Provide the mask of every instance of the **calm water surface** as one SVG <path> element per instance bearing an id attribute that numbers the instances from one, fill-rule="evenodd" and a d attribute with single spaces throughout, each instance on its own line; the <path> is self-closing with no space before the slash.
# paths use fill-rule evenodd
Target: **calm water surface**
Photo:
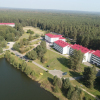
<path id="1" fill-rule="evenodd" d="M 19 70 L 16 69 L 11 65 L 4 59 L 0 59 L 0 100 L 59 100 L 56 98 L 50 93 L 46 91 L 42 88 L 40 88 L 40 86 L 37 82 L 33 81 L 24 74 Z"/>

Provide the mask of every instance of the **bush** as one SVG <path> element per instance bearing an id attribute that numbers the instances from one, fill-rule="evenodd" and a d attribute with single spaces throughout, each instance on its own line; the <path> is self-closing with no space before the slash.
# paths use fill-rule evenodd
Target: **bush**
<path id="1" fill-rule="evenodd" d="M 34 38 L 35 36 L 37 39 L 40 35 L 39 34 L 35 34 Z"/>
<path id="2" fill-rule="evenodd" d="M 31 60 L 27 61 L 32 63 L 32 61 Z"/>
<path id="3" fill-rule="evenodd" d="M 56 85 L 54 88 L 54 92 L 57 93 L 59 90 L 58 86 Z"/>
<path id="4" fill-rule="evenodd" d="M 0 53 L 3 53 L 3 50 L 1 46 L 0 49 Z"/>
<path id="5" fill-rule="evenodd" d="M 45 72 L 50 72 L 48 70 Z"/>
<path id="6" fill-rule="evenodd" d="M 33 76 L 35 75 L 35 71 L 31 71 L 30 75 Z"/>
<path id="7" fill-rule="evenodd" d="M 28 40 L 30 41 L 34 39 L 32 35 L 29 35 L 29 39 Z"/>
<path id="8" fill-rule="evenodd" d="M 11 54 L 15 55 L 12 51 Z"/>
<path id="9" fill-rule="evenodd" d="M 44 56 L 41 58 L 41 62 L 44 63 L 47 61 L 47 57 L 46 59 Z"/>
<path id="10" fill-rule="evenodd" d="M 28 75 L 32 74 L 31 73 L 31 68 L 27 66 L 25 70 L 25 74 Z"/>
<path id="11" fill-rule="evenodd" d="M 34 34 L 34 31 L 31 31 L 30 29 L 26 31 L 28 32 L 26 33 Z"/>
<path id="12" fill-rule="evenodd" d="M 37 58 L 37 54 L 36 51 L 33 50 L 29 52 L 25 55 L 29 58 L 29 59 L 34 60 Z"/>

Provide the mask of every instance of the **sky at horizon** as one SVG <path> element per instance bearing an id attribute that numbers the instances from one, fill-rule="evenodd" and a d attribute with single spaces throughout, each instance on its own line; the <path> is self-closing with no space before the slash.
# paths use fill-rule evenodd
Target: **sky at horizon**
<path id="1" fill-rule="evenodd" d="M 4 1 L 2 0 L 0 3 L 0 7 L 4 7 L 15 8 L 19 8 L 34 9 L 48 9 L 63 10 L 68 10 L 83 11 L 87 11 L 100 12 L 100 0 L 4 0 Z"/>

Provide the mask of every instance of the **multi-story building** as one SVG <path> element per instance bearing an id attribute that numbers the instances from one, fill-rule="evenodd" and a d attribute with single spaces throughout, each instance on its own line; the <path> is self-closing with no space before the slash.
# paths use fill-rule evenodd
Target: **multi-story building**
<path id="1" fill-rule="evenodd" d="M 71 45 L 61 40 L 58 40 L 54 42 L 54 48 L 58 51 L 63 54 L 69 54 L 69 52 Z"/>
<path id="2" fill-rule="evenodd" d="M 81 50 L 81 51 L 84 55 L 84 57 L 82 61 L 83 62 L 89 62 L 95 64 L 100 65 L 100 50 L 95 50 L 97 51 L 91 50 L 89 50 L 89 49 L 77 44 L 72 45 L 66 42 L 65 43 L 66 39 L 61 36 L 63 35 L 54 35 L 49 33 L 45 35 L 45 37 L 46 41 L 47 41 L 54 44 L 54 48 L 58 51 L 63 54 L 66 54 L 71 55 L 75 49 L 77 50 Z"/>
<path id="3" fill-rule="evenodd" d="M 48 34 L 45 34 L 45 40 L 51 43 L 52 43 L 58 40 L 66 41 L 66 39 L 61 36 L 63 35 L 54 35 L 50 33 L 46 33 Z"/>
<path id="4" fill-rule="evenodd" d="M 96 51 L 92 53 L 91 62 L 92 63 L 98 65 L 96 66 L 100 66 L 100 50 L 96 50 Z"/>
<path id="5" fill-rule="evenodd" d="M 88 58 L 89 59 L 86 61 L 91 63 L 92 58 L 92 54 L 96 51 L 92 50 L 90 50 L 88 53 Z"/>
<path id="6" fill-rule="evenodd" d="M 15 27 L 15 23 L 0 23 L 0 25 L 4 25 L 8 26 Z"/>
<path id="7" fill-rule="evenodd" d="M 90 50 L 80 45 L 76 44 L 75 43 L 72 47 L 71 45 L 70 52 L 70 56 L 76 48 L 76 50 L 81 50 L 81 51 L 84 55 L 82 62 L 87 62 L 88 60 L 88 56 L 89 58 L 88 54 L 90 51 Z"/>

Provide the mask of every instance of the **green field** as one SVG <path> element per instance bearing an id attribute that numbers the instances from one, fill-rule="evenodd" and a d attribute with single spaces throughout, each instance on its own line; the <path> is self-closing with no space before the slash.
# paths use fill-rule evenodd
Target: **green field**
<path id="1" fill-rule="evenodd" d="M 25 33 L 20 37 L 18 41 L 21 39 L 25 38 L 28 39 L 30 34 L 28 33 L 23 32 Z"/>
<path id="2" fill-rule="evenodd" d="M 46 59 L 47 57 L 47 62 L 45 63 L 41 63 L 40 60 L 39 61 L 38 59 L 34 61 L 38 63 L 41 65 L 50 70 L 54 70 L 54 69 L 63 71 L 64 72 L 68 72 L 68 75 L 67 75 L 63 77 L 68 77 L 72 76 L 73 77 L 82 75 L 82 72 L 74 72 L 70 69 L 70 64 L 69 66 L 70 62 L 69 64 L 69 59 L 57 53 L 53 52 L 49 50 L 48 49 L 45 55 Z M 83 70 L 85 66 L 86 65 L 82 65 L 82 70 L 83 72 Z M 50 67 L 49 68 L 46 66 L 50 65 Z"/>
<path id="3" fill-rule="evenodd" d="M 47 32 L 42 30 L 41 29 L 30 26 L 25 26 L 27 27 L 23 27 L 24 32 L 28 32 L 26 31 L 29 30 L 29 29 L 35 33 L 33 34 L 36 34 L 43 35 Z"/>

